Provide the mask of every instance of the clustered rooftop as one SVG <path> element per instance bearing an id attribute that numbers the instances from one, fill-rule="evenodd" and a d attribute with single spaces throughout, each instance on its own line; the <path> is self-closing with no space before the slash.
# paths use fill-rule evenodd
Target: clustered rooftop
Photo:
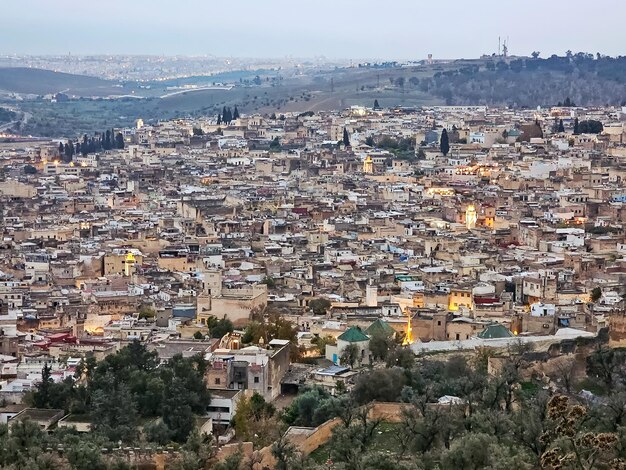
<path id="1" fill-rule="evenodd" d="M 367 328 L 411 335 L 415 351 L 510 338 L 594 332 L 622 317 L 626 266 L 623 224 L 626 217 L 624 115 L 620 109 L 555 108 L 543 110 L 516 110 L 455 106 L 417 109 L 369 109 L 357 107 L 341 112 L 242 116 L 227 125 L 213 119 L 173 121 L 114 130 L 123 136 L 125 148 L 67 156 L 59 153 L 59 142 L 0 142 L 0 352 L 9 364 L 12 356 L 34 360 L 43 356 L 80 358 L 87 351 L 105 355 L 119 343 L 137 339 L 175 350 L 175 339 L 208 334 L 216 320 L 226 317 L 237 329 L 268 312 L 278 312 L 298 326 L 300 345 L 306 349 L 313 337 L 338 337 L 338 345 L 327 348 L 326 358 L 338 364 L 346 343 L 361 343 L 360 363 L 368 363 Z M 217 364 L 241 342 L 229 334 L 200 349 Z M 599 121 L 604 126 L 598 134 L 574 132 L 580 122 Z M 621 342 L 620 326 L 614 326 L 611 340 Z M 450 149 L 443 154 L 441 140 L 448 139 Z M 260 368 L 268 360 L 252 359 Z"/>

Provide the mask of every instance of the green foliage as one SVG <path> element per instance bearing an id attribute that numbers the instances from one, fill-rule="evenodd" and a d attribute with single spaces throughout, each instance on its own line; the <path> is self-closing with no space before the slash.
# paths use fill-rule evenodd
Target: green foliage
<path id="1" fill-rule="evenodd" d="M 359 359 L 359 347 L 355 344 L 351 343 L 346 345 L 341 352 L 340 359 L 340 363 L 343 365 L 349 365 L 352 369 L 358 363 Z"/>
<path id="2" fill-rule="evenodd" d="M 596 302 L 601 298 L 602 294 L 602 289 L 599 287 L 594 287 L 591 292 L 591 298 L 592 302 Z"/>
<path id="3" fill-rule="evenodd" d="M 346 402 L 341 399 L 331 396 L 329 392 L 323 388 L 314 386 L 305 388 L 282 413 L 282 418 L 284 422 L 290 425 L 312 427 L 317 426 L 334 417 L 339 416 L 341 408 L 345 408 Z"/>
<path id="4" fill-rule="evenodd" d="M 194 339 L 200 340 L 204 339 L 204 336 L 202 332 L 200 331 L 196 331 L 193 336 Z"/>
<path id="5" fill-rule="evenodd" d="M 33 175 L 37 173 L 37 169 L 33 166 L 29 164 L 28 164 L 24 166 L 23 169 L 24 174 L 29 175 Z"/>
<path id="6" fill-rule="evenodd" d="M 388 356 L 390 352 L 396 347 L 396 343 L 394 341 L 390 336 L 382 334 L 376 334 L 371 337 L 369 347 L 370 351 L 372 355 L 375 360 L 380 360 L 384 361 Z"/>
<path id="7" fill-rule="evenodd" d="M 270 143 L 270 145 L 269 147 L 271 151 L 278 151 L 281 149 L 281 145 L 279 137 L 275 137 Z"/>
<path id="8" fill-rule="evenodd" d="M 390 369 L 378 369 L 358 377 L 353 392 L 353 396 L 357 403 L 364 404 L 374 401 L 397 401 L 403 388 L 407 382 L 406 376 L 401 368 L 394 368 Z"/>
<path id="9" fill-rule="evenodd" d="M 218 318 L 214 316 L 210 316 L 207 320 L 207 327 L 209 328 L 210 334 L 212 338 L 221 338 L 225 335 L 234 331 L 234 326 L 232 322 L 224 316 L 222 319 L 218 319 Z"/>
<path id="10" fill-rule="evenodd" d="M 154 429 L 148 434 L 163 442 L 165 438 L 183 443 L 195 425 L 194 418 L 196 414 L 203 414 L 211 398 L 204 382 L 205 363 L 201 357 L 184 358 L 176 356 L 160 366 L 156 352 L 149 352 L 145 346 L 136 341 L 98 363 L 90 359 L 83 361 L 77 371 L 77 378 L 84 379 L 84 383 L 79 384 L 70 378 L 61 384 L 42 381 L 33 395 L 33 403 L 60 407 L 72 412 L 88 414 L 92 422 L 94 433 L 105 437 L 108 441 L 116 443 L 120 441 L 130 444 L 137 441 L 139 420 L 146 418 L 161 418 L 158 431 Z"/>
<path id="11" fill-rule="evenodd" d="M 445 156 L 449 153 L 450 147 L 448 134 L 446 129 L 443 129 L 441 134 L 440 143 L 440 149 L 441 153 Z"/>
<path id="12" fill-rule="evenodd" d="M 323 298 L 314 298 L 308 302 L 308 306 L 315 315 L 326 315 L 327 311 L 331 306 L 331 302 L 327 299 Z"/>
<path id="13" fill-rule="evenodd" d="M 269 276 L 265 276 L 262 280 L 261 283 L 267 285 L 268 289 L 272 289 L 276 287 L 276 281 L 273 277 Z"/>
<path id="14" fill-rule="evenodd" d="M 336 338 L 332 336 L 328 335 L 321 337 L 317 337 L 315 340 L 316 345 L 319 351 L 320 355 L 325 356 L 326 352 L 326 346 L 329 345 L 336 345 Z"/>
<path id="15" fill-rule="evenodd" d="M 0 108 L 0 123 L 8 123 L 13 121 L 16 119 L 17 115 L 16 113 L 8 109 L 1 107 Z"/>
<path id="16" fill-rule="evenodd" d="M 624 364 L 626 357 L 626 352 L 621 349 L 610 348 L 601 346 L 591 353 L 587 358 L 586 370 L 589 377 L 593 377 L 601 381 L 609 391 L 620 382 L 624 383 Z"/>
<path id="17" fill-rule="evenodd" d="M 139 319 L 150 319 L 155 317 L 156 315 L 156 311 L 151 307 L 147 305 L 142 305 L 138 312 L 139 314 Z"/>
<path id="18" fill-rule="evenodd" d="M 603 126 L 601 122 L 596 120 L 585 120 L 578 123 L 578 133 L 585 134 L 600 134 L 603 130 Z"/>
<path id="19" fill-rule="evenodd" d="M 343 138 L 342 136 L 343 143 L 345 147 L 350 147 L 350 141 L 348 132 L 346 128 L 344 126 L 343 133 Z"/>
<path id="20" fill-rule="evenodd" d="M 386 359 L 387 366 L 389 367 L 396 366 L 401 367 L 406 369 L 410 369 L 413 365 L 415 361 L 415 356 L 413 352 L 407 347 L 396 347 L 391 349 Z"/>
<path id="21" fill-rule="evenodd" d="M 266 402 L 262 395 L 256 392 L 249 398 L 243 396 L 238 403 L 237 410 L 232 420 L 232 424 L 238 436 L 245 440 L 252 440 L 254 436 L 259 436 L 262 424 L 273 418 L 276 412 L 274 405 Z"/>
<path id="22" fill-rule="evenodd" d="M 270 311 L 267 317 L 261 316 L 262 321 L 253 321 L 248 324 L 241 341 L 245 344 L 255 343 L 256 345 L 262 337 L 266 343 L 274 339 L 281 339 L 290 341 L 292 345 L 297 345 L 297 329 L 290 321 L 285 319 L 276 311 Z"/>

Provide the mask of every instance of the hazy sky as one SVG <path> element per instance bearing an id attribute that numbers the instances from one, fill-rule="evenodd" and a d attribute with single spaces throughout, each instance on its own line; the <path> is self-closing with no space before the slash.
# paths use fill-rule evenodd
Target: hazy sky
<path id="1" fill-rule="evenodd" d="M 118 0 L 0 0 L 0 53 L 59 54 L 78 54 L 97 53 L 214 55 L 243 57 L 324 56 L 335 58 L 356 58 L 422 59 L 430 52 L 437 58 L 467 58 L 497 51 L 498 36 L 510 37 L 510 53 L 526 54 L 538 49 L 544 57 L 553 53 L 563 54 L 567 50 L 626 55 L 626 28 L 621 24 L 626 13 L 624 0 L 480 0 Z"/>

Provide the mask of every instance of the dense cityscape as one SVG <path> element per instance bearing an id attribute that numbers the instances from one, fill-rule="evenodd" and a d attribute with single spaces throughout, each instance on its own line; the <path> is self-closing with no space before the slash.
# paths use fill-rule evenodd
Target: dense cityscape
<path id="1" fill-rule="evenodd" d="M 454 459 L 486 459 L 483 466 L 498 468 L 500 456 L 464 456 L 464 447 L 476 445 L 510 421 L 501 438 L 516 439 L 515 421 L 526 407 L 557 406 L 592 414 L 602 422 L 620 418 L 605 413 L 623 396 L 610 393 L 621 386 L 624 335 L 624 270 L 623 109 L 562 106 L 529 111 L 467 106 L 382 109 L 377 103 L 336 112 L 243 115 L 225 107 L 218 117 L 135 125 L 72 141 L 2 143 L 1 347 L 2 377 L 0 417 L 13 426 L 34 422 L 64 447 L 68 428 L 92 435 L 82 446 L 110 446 L 104 460 L 132 462 L 161 459 L 180 466 L 187 457 L 207 465 L 232 465 L 233 459 L 258 466 L 327 465 L 327 461 L 357 469 L 365 457 L 384 469 L 377 446 L 388 445 L 402 463 L 420 454 L 445 468 L 461 468 Z M 505 448 L 532 468 L 548 458 L 568 461 L 568 452 L 546 443 L 530 451 L 524 439 Z M 612 439 L 600 452 L 574 440 L 596 459 L 619 459 L 620 423 L 615 421 L 611 432 L 577 424 L 587 434 Z M 536 431 L 537 444 L 557 418 L 544 417 Z M 190 450 L 190 438 L 202 442 L 203 449 Z M 59 450 L 58 462 L 72 456 Z"/>
<path id="2" fill-rule="evenodd" d="M 489 0 L 425 2 L 295 2 L 111 1 L 106 3 L 30 0 L 4 0 L 0 24 L 0 470 L 625 470 L 626 458 L 626 60 L 619 47 L 626 38 L 618 4 L 600 0 L 591 9 L 578 0 L 563 5 L 532 0 L 508 9 Z"/>

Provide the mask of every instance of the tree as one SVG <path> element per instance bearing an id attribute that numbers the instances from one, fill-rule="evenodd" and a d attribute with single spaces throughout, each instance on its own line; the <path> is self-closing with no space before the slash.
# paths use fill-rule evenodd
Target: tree
<path id="1" fill-rule="evenodd" d="M 135 441 L 137 434 L 138 417 L 135 403 L 128 387 L 124 384 L 119 384 L 108 393 L 103 390 L 98 390 L 93 393 L 92 398 L 92 427 L 95 432 L 107 437 L 110 441 L 115 442 L 121 441 L 129 444 Z M 109 377 L 109 383 L 115 383 L 114 377 Z"/>
<path id="2" fill-rule="evenodd" d="M 233 120 L 236 120 L 240 118 L 240 114 L 238 110 L 237 106 L 235 106 L 233 114 Z"/>
<path id="3" fill-rule="evenodd" d="M 343 143 L 346 148 L 350 147 L 350 141 L 348 132 L 346 128 L 344 126 L 343 133 Z"/>
<path id="4" fill-rule="evenodd" d="M 406 382 L 406 377 L 401 368 L 393 368 L 389 369 L 377 369 L 365 375 L 359 376 L 354 387 L 353 396 L 355 400 L 358 404 L 366 404 L 374 400 L 386 402 L 390 402 L 397 401 Z"/>
<path id="5" fill-rule="evenodd" d="M 316 386 L 310 386 L 304 388 L 288 407 L 283 410 L 281 417 L 284 422 L 289 425 L 311 427 L 317 426 L 332 418 L 340 415 L 343 410 L 349 409 L 346 402 L 332 396 L 326 389 Z"/>
<path id="6" fill-rule="evenodd" d="M 565 132 L 563 121 L 561 118 L 559 121 L 558 128 L 558 132 L 561 133 Z"/>
<path id="7" fill-rule="evenodd" d="M 415 356 L 411 350 L 407 347 L 395 347 L 390 353 L 387 358 L 387 366 L 390 367 L 397 366 L 406 369 L 410 369 L 413 367 L 415 360 Z"/>
<path id="8" fill-rule="evenodd" d="M 125 148 L 125 144 L 123 136 L 121 133 L 117 133 L 116 138 L 116 149 L 120 149 L 121 150 Z"/>
<path id="9" fill-rule="evenodd" d="M 340 360 L 341 364 L 349 365 L 352 369 L 357 362 L 359 358 L 359 349 L 357 345 L 353 343 L 349 343 L 351 344 L 346 345 L 341 353 Z"/>
<path id="10" fill-rule="evenodd" d="M 217 124 L 218 126 L 222 124 L 222 115 L 220 114 L 218 114 L 217 119 Z"/>
<path id="11" fill-rule="evenodd" d="M 42 372 L 42 380 L 37 384 L 35 392 L 33 396 L 33 403 L 36 408 L 48 408 L 51 398 L 51 389 L 54 383 L 51 376 L 51 367 L 45 362 Z"/>
<path id="12" fill-rule="evenodd" d="M 274 468 L 277 470 L 288 470 L 292 467 L 289 465 L 296 453 L 296 449 L 294 445 L 288 440 L 281 436 L 279 439 L 272 444 L 271 451 L 272 456 L 276 459 L 276 463 Z"/>
<path id="13" fill-rule="evenodd" d="M 273 277 L 269 276 L 265 276 L 261 281 L 261 284 L 265 284 L 268 288 L 268 289 L 272 289 L 276 287 L 276 281 Z"/>
<path id="14" fill-rule="evenodd" d="M 602 294 L 602 290 L 601 288 L 596 286 L 592 289 L 590 297 L 592 302 L 596 302 L 601 298 Z"/>
<path id="15" fill-rule="evenodd" d="M 204 336 L 201 331 L 196 331 L 193 336 L 194 339 L 200 340 L 204 339 Z"/>
<path id="16" fill-rule="evenodd" d="M 224 316 L 223 318 L 218 320 L 216 317 L 213 316 L 208 319 L 207 324 L 208 329 L 209 327 L 210 334 L 212 338 L 221 338 L 225 335 L 234 331 L 234 326 L 232 322 Z"/>
<path id="17" fill-rule="evenodd" d="M 377 99 L 375 99 L 373 107 L 374 110 L 378 110 L 381 109 L 379 103 Z"/>
<path id="18" fill-rule="evenodd" d="M 607 391 L 611 392 L 619 379 L 624 380 L 622 376 L 624 372 L 622 368 L 626 354 L 623 350 L 600 346 L 593 352 L 587 356 L 586 370 L 589 377 L 594 377 L 602 381 L 606 387 Z"/>
<path id="19" fill-rule="evenodd" d="M 71 142 L 67 142 L 64 147 L 64 154 L 65 156 L 64 161 L 68 162 L 72 161 L 73 157 L 75 153 L 74 144 Z"/>
<path id="20" fill-rule="evenodd" d="M 275 137 L 270 143 L 270 150 L 279 150 L 281 147 L 279 137 Z"/>
<path id="21" fill-rule="evenodd" d="M 316 345 L 321 355 L 324 356 L 326 351 L 326 346 L 329 345 L 336 345 L 336 340 L 333 336 L 327 335 L 325 336 L 316 338 Z"/>
<path id="22" fill-rule="evenodd" d="M 596 120 L 584 120 L 579 123 L 579 133 L 596 134 L 603 132 L 603 126 L 601 122 Z"/>
<path id="23" fill-rule="evenodd" d="M 177 442 L 185 442 L 195 426 L 195 414 L 204 413 L 207 405 L 210 401 L 210 395 L 204 379 L 206 364 L 203 357 L 199 355 L 189 359 L 176 355 L 166 363 L 164 368 L 159 367 L 160 371 L 160 376 L 164 384 L 163 392 L 162 417 L 164 422 L 172 432 L 172 439 Z"/>
<path id="24" fill-rule="evenodd" d="M 326 314 L 328 309 L 331 305 L 330 301 L 324 298 L 316 298 L 309 301 L 308 306 L 315 315 L 322 315 Z"/>
<path id="25" fill-rule="evenodd" d="M 104 142 L 102 147 L 106 150 L 111 150 L 113 147 L 112 136 L 112 132 L 108 129 L 105 134 Z"/>
<path id="26" fill-rule="evenodd" d="M 575 118 L 573 131 L 574 135 L 580 135 L 579 122 L 578 118 Z"/>
<path id="27" fill-rule="evenodd" d="M 441 135 L 440 144 L 440 148 L 441 152 L 445 157 L 448 154 L 450 149 L 449 140 L 448 134 L 446 129 L 443 129 Z"/>
<path id="28" fill-rule="evenodd" d="M 144 432 L 148 441 L 161 445 L 165 445 L 171 442 L 172 433 L 168 426 L 164 423 L 162 419 L 158 419 L 151 423 L 150 423 L 144 427 Z"/>
<path id="29" fill-rule="evenodd" d="M 192 131 L 194 137 L 195 136 L 200 136 L 204 135 L 204 131 L 200 128 L 194 127 Z"/>
<path id="30" fill-rule="evenodd" d="M 531 54 L 532 58 L 535 59 L 539 58 L 540 54 L 540 52 L 538 51 L 533 51 Z"/>
<path id="31" fill-rule="evenodd" d="M 28 164 L 24 166 L 23 169 L 24 174 L 29 175 L 33 175 L 37 173 L 37 169 L 33 166 L 29 164 Z"/>
<path id="32" fill-rule="evenodd" d="M 373 358 L 384 361 L 387 357 L 389 352 L 395 345 L 393 341 L 390 336 L 378 333 L 380 334 L 374 334 L 371 338 L 369 347 L 372 354 Z"/>
<path id="33" fill-rule="evenodd" d="M 139 310 L 138 315 L 139 319 L 150 319 L 155 317 L 156 316 L 156 312 L 153 308 L 148 305 L 142 305 Z"/>

